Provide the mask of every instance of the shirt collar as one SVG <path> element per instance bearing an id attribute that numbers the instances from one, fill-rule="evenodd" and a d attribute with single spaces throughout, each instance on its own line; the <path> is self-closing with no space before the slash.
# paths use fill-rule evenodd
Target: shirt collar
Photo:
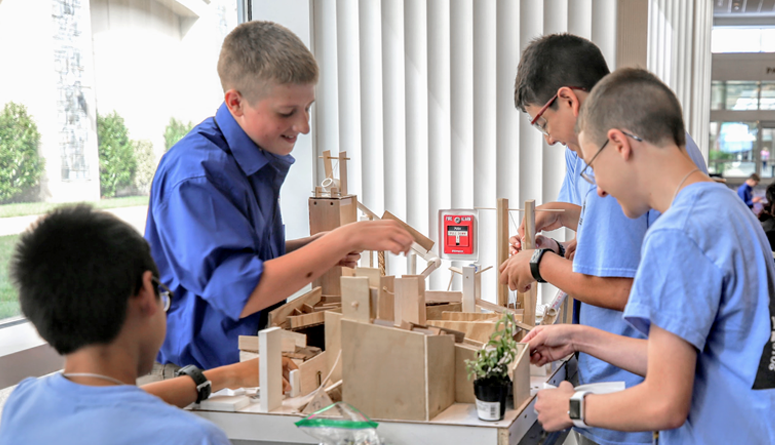
<path id="1" fill-rule="evenodd" d="M 216 122 L 222 133 L 237 163 L 246 175 L 252 175 L 260 170 L 268 164 L 275 168 L 282 176 L 286 175 L 290 167 L 296 160 L 290 155 L 280 156 L 267 152 L 253 142 L 239 125 L 231 114 L 224 101 L 219 108 L 215 116 Z"/>

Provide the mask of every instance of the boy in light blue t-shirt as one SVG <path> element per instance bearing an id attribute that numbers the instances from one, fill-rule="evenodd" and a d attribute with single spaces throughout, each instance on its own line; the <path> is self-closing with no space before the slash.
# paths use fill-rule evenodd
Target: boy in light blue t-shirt
<path id="1" fill-rule="evenodd" d="M 10 264 L 11 276 L 18 289 L 22 310 L 44 339 L 65 357 L 64 371 L 42 378 L 29 378 L 21 382 L 9 397 L 4 407 L 0 424 L 0 445 L 37 444 L 131 444 L 230 445 L 226 435 L 211 422 L 173 406 L 184 407 L 210 394 L 207 390 L 217 391 L 224 388 L 254 387 L 258 385 L 258 362 L 252 360 L 146 385 L 142 389 L 135 386 L 136 378 L 150 371 L 166 331 L 166 311 L 173 296 L 158 280 L 158 272 L 147 243 L 135 229 L 110 214 L 93 210 L 88 205 L 58 208 L 39 221 L 32 230 L 21 235 Z M 284 358 L 284 375 L 296 366 Z M 195 381 L 200 377 L 208 381 L 209 385 Z"/>
<path id="2" fill-rule="evenodd" d="M 623 318 L 648 338 L 644 340 L 614 335 L 588 326 L 574 325 L 539 326 L 527 336 L 532 362 L 540 365 L 578 350 L 644 377 L 643 383 L 619 392 L 605 395 L 577 393 L 567 381 L 557 389 L 540 391 L 535 407 L 539 420 L 546 430 L 591 426 L 624 431 L 660 431 L 660 444 L 703 444 L 720 443 L 775 444 L 775 423 L 771 414 L 775 399 L 775 269 L 768 242 L 759 222 L 732 191 L 705 176 L 680 148 L 685 134 L 680 105 L 672 92 L 652 74 L 642 69 L 624 68 L 606 77 L 593 89 L 582 108 L 577 126 L 582 157 L 595 173 L 584 177 L 595 181 L 599 196 L 614 195 L 627 217 L 636 218 L 653 209 L 663 214 L 649 229 L 642 248 L 642 256 Z"/>

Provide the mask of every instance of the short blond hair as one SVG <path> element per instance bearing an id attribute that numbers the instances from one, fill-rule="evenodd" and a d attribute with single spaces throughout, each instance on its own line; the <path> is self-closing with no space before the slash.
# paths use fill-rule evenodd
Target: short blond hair
<path id="1" fill-rule="evenodd" d="M 251 21 L 238 26 L 224 39 L 218 63 L 218 72 L 224 92 L 234 88 L 250 101 L 259 98 L 267 84 L 273 82 L 279 84 L 305 84 L 316 83 L 318 78 L 318 67 L 313 55 L 300 39 L 293 32 L 278 24 L 267 21 Z"/>

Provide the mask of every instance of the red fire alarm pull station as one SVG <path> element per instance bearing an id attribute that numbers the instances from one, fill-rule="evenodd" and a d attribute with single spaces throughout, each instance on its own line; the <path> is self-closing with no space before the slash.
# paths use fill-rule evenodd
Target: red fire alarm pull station
<path id="1" fill-rule="evenodd" d="M 478 250 L 476 237 L 477 223 L 477 216 L 474 210 L 440 210 L 440 223 L 441 253 L 442 258 L 451 259 L 459 259 L 463 260 L 476 259 Z"/>

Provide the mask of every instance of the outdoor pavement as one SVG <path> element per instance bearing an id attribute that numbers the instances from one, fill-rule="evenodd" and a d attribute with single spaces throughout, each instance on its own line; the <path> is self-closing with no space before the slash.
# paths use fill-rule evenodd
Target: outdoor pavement
<path id="1" fill-rule="evenodd" d="M 131 207 L 127 207 L 108 209 L 103 210 L 114 215 L 127 222 L 135 228 L 142 234 L 144 234 L 147 212 L 147 206 L 135 206 Z M 0 236 L 5 236 L 18 234 L 24 231 L 42 215 L 31 215 L 29 216 L 24 216 L 4 218 L 0 218 Z"/>

